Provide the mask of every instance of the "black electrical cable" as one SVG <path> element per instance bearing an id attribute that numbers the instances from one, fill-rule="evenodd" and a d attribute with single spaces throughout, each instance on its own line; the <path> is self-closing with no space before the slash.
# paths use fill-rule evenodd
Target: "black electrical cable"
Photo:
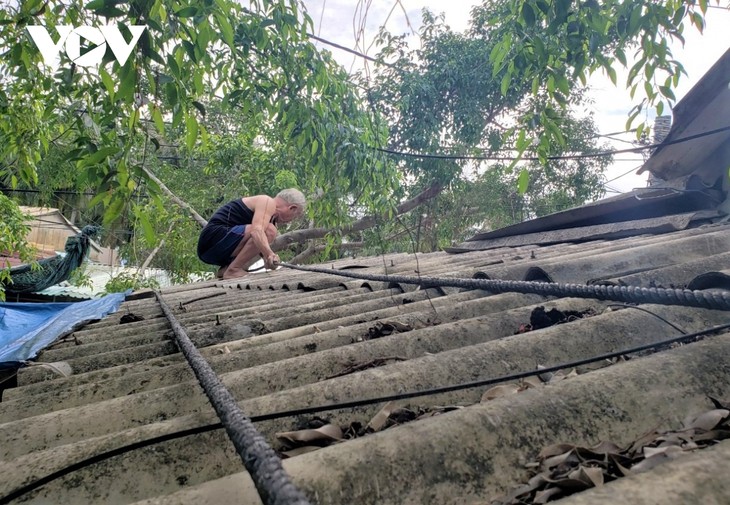
<path id="1" fill-rule="evenodd" d="M 254 423 L 335 410 L 346 409 L 449 392 L 486 386 L 523 379 L 529 377 L 589 364 L 652 349 L 660 349 L 676 343 L 688 343 L 694 339 L 730 328 L 730 323 L 728 323 L 670 339 L 612 352 L 549 367 L 492 378 L 436 388 L 396 394 L 361 400 L 293 409 L 254 416 L 249 419 Z M 6 504 L 54 480 L 91 465 L 122 454 L 168 441 L 217 430 L 224 426 L 220 423 L 209 424 L 166 434 L 129 444 L 86 458 L 31 482 L 0 498 L 0 505 Z"/>
<path id="2" fill-rule="evenodd" d="M 730 292 L 706 292 L 683 289 L 645 288 L 634 286 L 585 285 L 491 279 L 474 279 L 366 274 L 317 267 L 294 265 L 283 262 L 279 265 L 297 270 L 321 273 L 371 281 L 411 284 L 427 287 L 452 287 L 468 289 L 480 289 L 496 293 L 513 292 L 549 296 L 587 298 L 633 303 L 651 303 L 665 305 L 679 305 L 711 309 L 730 310 Z"/>
<path id="3" fill-rule="evenodd" d="M 572 155 L 566 155 L 546 156 L 545 159 L 550 161 L 561 160 L 569 160 L 604 157 L 611 156 L 615 154 L 635 153 L 639 152 L 673 145 L 724 132 L 730 130 L 730 126 L 725 126 L 720 128 L 673 140 L 632 148 L 591 153 L 580 153 Z M 541 161 L 541 158 L 532 156 L 528 157 L 484 156 L 475 155 L 471 156 L 438 154 L 423 154 L 382 148 L 374 148 L 370 147 L 386 154 L 427 159 L 468 160 L 511 161 Z"/>
<path id="4" fill-rule="evenodd" d="M 638 310 L 648 314 L 660 320 L 678 331 L 682 334 L 686 334 L 686 331 L 669 321 L 665 318 L 647 309 L 633 305 L 625 304 L 611 304 L 607 307 L 616 307 L 621 308 Z"/>

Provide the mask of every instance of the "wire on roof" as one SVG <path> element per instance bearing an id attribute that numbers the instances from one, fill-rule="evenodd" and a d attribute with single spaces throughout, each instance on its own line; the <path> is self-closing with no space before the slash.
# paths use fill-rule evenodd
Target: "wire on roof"
<path id="1" fill-rule="evenodd" d="M 512 292 L 564 297 L 587 298 L 633 303 L 654 303 L 664 305 L 675 305 L 713 309 L 730 310 L 730 293 L 694 291 L 685 289 L 647 288 L 630 286 L 583 285 L 543 282 L 490 279 L 475 279 L 367 274 L 309 266 L 304 266 L 281 262 L 280 266 L 307 272 L 314 272 L 372 281 L 394 283 L 414 284 L 424 287 L 452 287 L 468 289 L 480 289 L 495 293 Z"/>
<path id="2" fill-rule="evenodd" d="M 657 352 L 677 343 L 689 343 L 699 337 L 706 336 L 730 328 L 730 322 L 688 334 L 657 342 L 598 355 L 549 367 L 492 378 L 424 390 L 414 391 L 368 399 L 275 412 L 251 417 L 253 423 L 343 409 L 348 409 L 387 402 L 414 398 L 510 382 L 530 377 L 591 364 L 645 351 L 653 350 Z M 66 475 L 119 455 L 161 443 L 217 430 L 224 426 L 220 423 L 213 423 L 197 427 L 165 434 L 109 450 L 84 459 L 30 482 L 0 498 L 0 505 L 6 504 L 40 487 Z"/>
<path id="3" fill-rule="evenodd" d="M 262 500 L 267 505 L 311 505 L 305 495 L 294 485 L 282 466 L 279 457 L 253 425 L 250 419 L 238 406 L 233 396 L 197 349 L 163 298 L 159 291 L 155 291 L 156 298 L 173 331 L 177 345 L 190 366 L 219 418 L 243 463 L 245 468 L 249 473 Z"/>

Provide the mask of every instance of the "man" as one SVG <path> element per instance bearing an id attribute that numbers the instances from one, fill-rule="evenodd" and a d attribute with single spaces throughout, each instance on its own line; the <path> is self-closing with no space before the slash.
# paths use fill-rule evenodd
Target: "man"
<path id="1" fill-rule="evenodd" d="M 306 205 L 305 197 L 299 190 L 291 188 L 280 192 L 273 198 L 266 195 L 251 196 L 232 201 L 219 208 L 211 218 L 200 234 L 197 250 L 198 256 L 205 263 L 221 266 L 216 276 L 225 280 L 244 276 L 247 272 L 247 268 L 258 260 L 259 256 L 263 257 L 265 267 L 273 270 L 280 261 L 277 254 L 271 249 L 270 244 L 277 236 L 276 223 L 287 223 L 302 215 Z"/>

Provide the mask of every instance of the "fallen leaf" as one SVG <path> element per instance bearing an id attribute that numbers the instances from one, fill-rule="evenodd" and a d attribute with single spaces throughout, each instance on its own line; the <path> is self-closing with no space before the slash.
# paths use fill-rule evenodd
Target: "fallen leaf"
<path id="1" fill-rule="evenodd" d="M 574 463 L 578 463 L 578 459 L 573 450 L 572 449 L 562 454 L 550 457 L 544 460 L 542 465 L 544 469 L 551 469 L 558 466 L 570 461 Z"/>
<path id="2" fill-rule="evenodd" d="M 579 480 L 587 484 L 587 485 L 597 487 L 603 485 L 604 481 L 603 470 L 597 467 L 592 467 L 580 466 L 579 468 L 568 475 L 568 479 L 574 479 Z"/>
<path id="3" fill-rule="evenodd" d="M 689 428 L 699 429 L 707 431 L 714 429 L 719 424 L 730 416 L 730 410 L 724 409 L 715 409 L 704 413 L 699 416 L 690 424 Z"/>
<path id="4" fill-rule="evenodd" d="M 482 396 L 480 402 L 484 403 L 483 402 L 495 399 L 501 397 L 517 393 L 520 391 L 520 386 L 517 384 L 505 384 L 501 385 L 495 386 L 487 390 Z"/>
<path id="5" fill-rule="evenodd" d="M 538 378 L 540 377 L 532 376 L 531 377 L 527 377 L 522 380 L 523 385 L 524 383 L 525 389 L 532 387 L 538 387 L 542 386 L 543 382 Z"/>
<path id="6" fill-rule="evenodd" d="M 389 417 L 395 406 L 394 402 L 388 402 L 370 421 L 366 427 L 376 432 L 381 430 L 385 425 Z"/>
<path id="7" fill-rule="evenodd" d="M 547 489 L 537 492 L 533 500 L 533 503 L 538 504 L 543 504 L 547 503 L 553 498 L 562 493 L 561 489 L 557 487 L 552 487 Z"/>
<path id="8" fill-rule="evenodd" d="M 323 448 L 319 446 L 303 446 L 291 450 L 285 451 L 280 452 L 280 453 L 284 459 L 294 457 L 303 454 L 315 451 Z"/>
<path id="9" fill-rule="evenodd" d="M 660 464 L 665 462 L 678 456 L 684 452 L 680 447 L 674 446 L 663 448 L 659 451 L 654 451 L 649 448 L 645 448 L 645 453 L 652 455 L 637 464 L 631 467 L 631 473 L 641 473 L 652 469 Z"/>
<path id="10" fill-rule="evenodd" d="M 328 424 L 316 429 L 307 429 L 295 431 L 276 433 L 275 435 L 277 438 L 295 446 L 304 443 L 308 444 L 313 442 L 326 443 L 343 440 L 342 430 L 337 426 L 332 424 Z"/>
<path id="11" fill-rule="evenodd" d="M 540 452 L 538 457 L 541 459 L 559 455 L 572 450 L 576 448 L 576 446 L 571 444 L 556 444 L 546 447 Z"/>

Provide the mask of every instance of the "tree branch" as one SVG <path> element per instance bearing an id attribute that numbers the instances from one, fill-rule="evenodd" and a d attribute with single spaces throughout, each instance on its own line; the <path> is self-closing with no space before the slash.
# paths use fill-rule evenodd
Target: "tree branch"
<path id="1" fill-rule="evenodd" d="M 311 228 L 309 229 L 295 230 L 279 236 L 272 242 L 271 247 L 273 251 L 278 251 L 286 248 L 295 243 L 299 243 L 311 239 L 324 237 L 330 233 L 339 230 L 322 228 Z M 400 215 L 410 211 L 427 201 L 432 199 L 440 194 L 443 189 L 442 184 L 435 183 L 413 198 L 402 203 L 395 208 L 395 214 Z M 339 229 L 340 233 L 345 234 L 352 233 L 372 228 L 376 226 L 378 220 L 378 216 L 367 216 L 349 225 Z"/>
<path id="2" fill-rule="evenodd" d="M 170 234 L 172 231 L 176 222 L 172 221 L 165 235 L 161 240 L 159 244 L 155 247 L 145 260 L 137 272 L 137 278 L 143 278 L 145 271 L 148 267 L 152 260 L 161 249 L 165 242 L 166 236 Z"/>
<path id="3" fill-rule="evenodd" d="M 178 197 L 158 178 L 144 166 L 140 167 L 150 179 L 160 186 L 161 189 L 172 201 L 185 210 L 190 213 L 192 217 L 201 227 L 205 227 L 207 225 L 207 221 L 201 216 L 187 203 Z"/>
<path id="4" fill-rule="evenodd" d="M 313 242 L 307 249 L 290 260 L 289 263 L 295 264 L 299 264 L 314 255 L 325 250 L 328 246 L 324 244 L 316 245 Z M 363 242 L 350 242 L 348 243 L 343 243 L 334 247 L 341 250 L 352 250 L 361 249 L 365 246 Z"/>

